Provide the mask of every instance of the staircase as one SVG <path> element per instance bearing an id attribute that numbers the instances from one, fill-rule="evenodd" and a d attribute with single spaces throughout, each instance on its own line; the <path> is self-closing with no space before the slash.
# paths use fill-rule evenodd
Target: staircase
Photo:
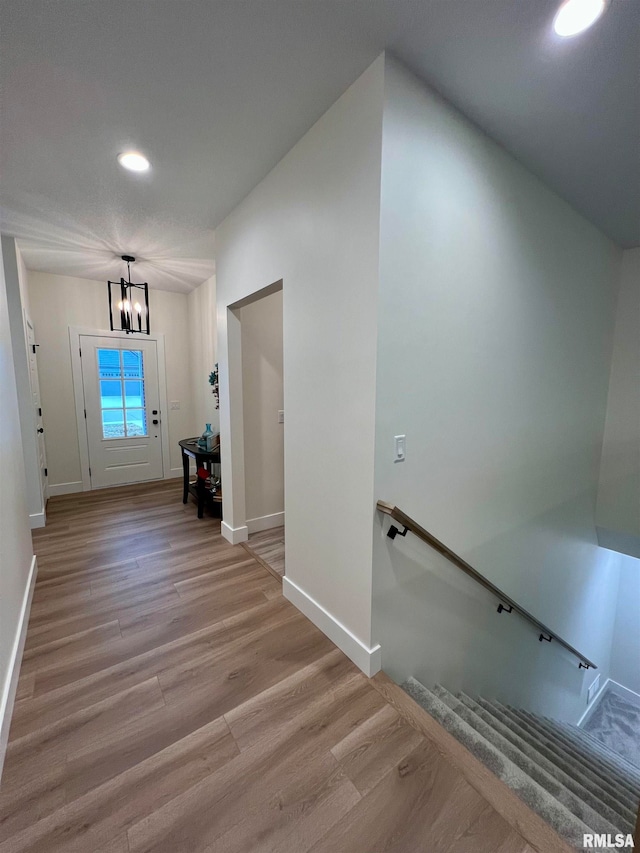
<path id="1" fill-rule="evenodd" d="M 455 696 L 439 685 L 429 690 L 412 677 L 402 685 L 403 689 L 446 729 L 574 847 L 584 849 L 584 834 L 609 835 L 613 841 L 618 834 L 626 836 L 634 832 L 640 796 L 640 770 L 577 727 L 514 709 L 497 702 L 471 698 L 462 692 Z"/>

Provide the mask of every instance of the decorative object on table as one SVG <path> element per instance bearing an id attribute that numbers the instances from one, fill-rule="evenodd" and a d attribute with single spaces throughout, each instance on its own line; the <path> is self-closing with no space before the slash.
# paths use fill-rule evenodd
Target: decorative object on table
<path id="1" fill-rule="evenodd" d="M 205 467 L 199 467 L 197 470 L 197 479 L 203 481 L 204 488 L 214 496 L 216 496 L 220 499 L 222 495 L 221 484 L 221 478 L 213 473 Z"/>
<path id="2" fill-rule="evenodd" d="M 211 474 L 209 481 L 209 486 L 212 496 L 220 500 L 221 500 L 222 496 L 222 488 L 221 477 Z"/>
<path id="3" fill-rule="evenodd" d="M 148 295 L 148 282 L 137 284 L 131 282 L 130 263 L 135 262 L 135 257 L 130 255 L 121 255 L 122 259 L 127 265 L 127 279 L 121 278 L 119 283 L 108 281 L 109 308 L 110 318 L 110 329 L 130 333 L 150 334 L 149 302 Z M 112 293 L 112 284 L 115 289 L 120 289 Z M 114 300 L 118 300 L 118 294 L 120 298 L 114 305 Z"/>
<path id="4" fill-rule="evenodd" d="M 212 392 L 215 398 L 216 402 L 216 409 L 219 409 L 219 379 L 218 362 L 214 366 L 214 370 L 210 373 L 209 378 L 209 382 L 212 386 Z"/>
<path id="5" fill-rule="evenodd" d="M 208 452 L 212 451 L 216 443 L 216 434 L 212 431 L 210 423 L 207 423 L 205 430 L 198 442 L 200 448 Z"/>

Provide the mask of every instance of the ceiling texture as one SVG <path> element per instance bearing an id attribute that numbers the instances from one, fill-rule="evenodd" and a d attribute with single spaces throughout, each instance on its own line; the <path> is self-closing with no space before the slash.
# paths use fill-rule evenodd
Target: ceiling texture
<path id="1" fill-rule="evenodd" d="M 18 237 L 28 268 L 95 279 L 118 278 L 124 271 L 121 253 L 137 255 L 134 280 L 148 280 L 152 287 L 188 292 L 214 272 L 214 229 L 383 50 L 389 50 L 621 247 L 640 246 L 640 0 L 613 0 L 606 14 L 589 32 L 563 41 L 551 33 L 556 0 L 105 0 L 4 0 L 0 2 L 2 231 Z M 153 170 L 143 176 L 124 172 L 115 156 L 126 148 L 138 148 L 150 158 Z"/>

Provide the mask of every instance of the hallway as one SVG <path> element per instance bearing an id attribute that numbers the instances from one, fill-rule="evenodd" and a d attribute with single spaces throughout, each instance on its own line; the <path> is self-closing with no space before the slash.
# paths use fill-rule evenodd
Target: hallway
<path id="1" fill-rule="evenodd" d="M 333 853 L 446 853 L 531 853 L 531 849 L 424 736 L 409 726 L 338 649 L 281 595 L 280 583 L 240 547 L 227 544 L 212 519 L 197 520 L 193 504 L 183 506 L 177 480 L 54 498 L 48 502 L 48 527 L 33 534 L 39 569 L 0 796 L 0 853 L 222 853 L 259 851 Z"/>

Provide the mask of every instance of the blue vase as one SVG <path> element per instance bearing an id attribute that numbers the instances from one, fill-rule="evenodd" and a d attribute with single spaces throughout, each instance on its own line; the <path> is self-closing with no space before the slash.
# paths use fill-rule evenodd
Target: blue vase
<path id="1" fill-rule="evenodd" d="M 201 445 L 207 452 L 211 452 L 213 448 L 213 444 L 215 435 L 211 429 L 211 424 L 207 422 L 206 428 L 202 435 L 201 440 Z"/>

